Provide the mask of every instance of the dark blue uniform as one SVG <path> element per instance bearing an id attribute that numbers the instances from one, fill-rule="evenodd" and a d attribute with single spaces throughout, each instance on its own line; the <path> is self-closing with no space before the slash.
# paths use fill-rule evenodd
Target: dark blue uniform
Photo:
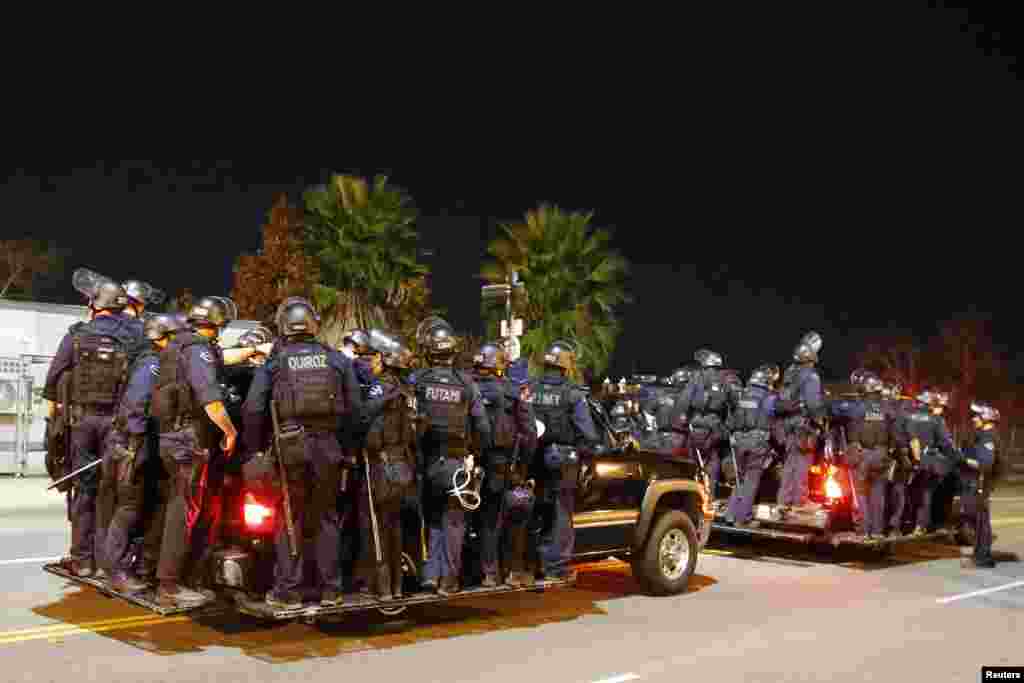
<path id="1" fill-rule="evenodd" d="M 711 484 L 711 496 L 716 499 L 722 466 L 722 451 L 727 449 L 729 436 L 726 421 L 730 411 L 736 400 L 736 390 L 733 379 L 730 374 L 718 368 L 703 368 L 686 387 L 678 402 L 677 412 L 688 417 L 690 428 L 689 444 L 700 450 Z"/>
<path id="2" fill-rule="evenodd" d="M 911 481 L 915 474 L 915 467 L 909 445 L 910 437 L 904 428 L 909 424 L 907 418 L 917 407 L 917 402 L 898 398 L 889 400 L 893 411 L 903 428 L 899 430 L 893 457 L 894 463 L 888 495 L 888 505 L 887 509 L 888 527 L 893 533 L 902 534 L 905 515 L 909 512 L 908 505 Z"/>
<path id="3" fill-rule="evenodd" d="M 361 551 L 371 541 L 362 534 L 361 521 L 368 514 L 361 502 L 365 497 L 365 474 L 361 454 L 368 425 L 361 421 L 344 421 L 338 434 L 343 453 L 343 478 L 345 489 L 338 498 L 338 506 L 341 531 L 341 568 L 343 576 L 352 582 L 353 588 L 358 591 L 368 591 L 375 579 L 375 568 L 368 555 Z M 357 383 L 362 388 L 362 399 L 375 398 L 369 393 L 377 382 L 369 361 L 359 356 L 350 358 Z"/>
<path id="4" fill-rule="evenodd" d="M 736 459 L 737 475 L 737 485 L 730 499 L 727 520 L 742 524 L 750 521 L 763 472 L 771 461 L 771 432 L 774 422 L 774 409 L 777 396 L 766 388 L 751 384 L 739 398 L 736 409 L 730 417 L 728 423 Z"/>
<path id="5" fill-rule="evenodd" d="M 300 424 L 304 430 L 304 442 L 294 452 L 286 447 L 281 455 L 288 473 L 292 512 L 299 548 L 298 556 L 293 559 L 282 508 L 276 516 L 274 538 L 276 552 L 275 579 L 272 593 L 280 599 L 298 601 L 303 575 L 302 529 L 311 530 L 316 537 L 316 560 L 322 594 L 342 594 L 342 578 L 340 570 L 340 524 L 338 504 L 342 450 L 336 434 L 360 408 L 361 400 L 352 362 L 341 353 L 317 343 L 310 337 L 298 337 L 280 344 L 264 365 L 257 369 L 242 411 L 246 442 L 251 445 L 268 443 L 271 436 L 269 404 L 272 396 L 278 407 L 281 429 Z"/>
<path id="6" fill-rule="evenodd" d="M 475 375 L 490 420 L 495 446 L 483 454 L 484 486 L 480 511 L 481 527 L 481 562 L 484 575 L 496 579 L 500 584 L 502 576 L 498 555 L 503 555 L 505 570 L 518 572 L 523 570 L 526 551 L 526 524 L 532 512 L 532 504 L 517 506 L 506 505 L 506 499 L 526 478 L 524 463 L 528 465 L 537 445 L 537 432 L 535 419 L 530 404 L 520 400 L 520 385 L 492 375 Z M 499 546 L 505 537 L 504 553 L 499 553 Z"/>
<path id="7" fill-rule="evenodd" d="M 884 532 L 886 524 L 885 512 L 890 469 L 893 463 L 891 453 L 893 445 L 903 438 L 899 433 L 904 427 L 899 415 L 890 402 L 885 401 L 879 396 L 869 396 L 857 401 L 833 405 L 832 409 L 837 418 L 847 421 L 847 436 L 848 442 L 846 461 L 854 481 L 854 497 L 853 520 L 857 533 L 864 535 L 881 536 Z"/>
<path id="8" fill-rule="evenodd" d="M 546 426 L 538 451 L 536 464 L 540 474 L 542 497 L 538 504 L 538 512 L 544 520 L 538 551 L 545 576 L 565 576 L 574 551 L 575 537 L 573 519 L 577 482 L 579 471 L 579 457 L 576 452 L 577 447 L 598 445 L 600 441 L 589 407 L 583 394 L 558 372 L 552 372 L 530 383 L 529 399 L 537 416 Z"/>
<path id="9" fill-rule="evenodd" d="M 204 491 L 198 491 L 205 483 L 203 472 L 218 445 L 220 431 L 205 414 L 205 406 L 226 400 L 219 379 L 220 357 L 215 346 L 207 339 L 186 333 L 175 334 L 167 348 L 161 353 L 161 378 L 168 381 L 168 357 L 173 353 L 177 369 L 175 381 L 186 388 L 192 404 L 183 408 L 177 419 L 160 419 L 160 457 L 169 478 L 164 515 L 164 529 L 156 578 L 164 585 L 179 585 L 192 549 L 192 557 L 203 558 L 207 549 L 201 537 L 191 538 L 202 508 Z"/>
<path id="10" fill-rule="evenodd" d="M 97 547 L 103 550 L 97 555 L 110 574 L 131 570 L 128 548 L 132 533 L 139 523 L 142 510 L 143 482 L 141 474 L 149 464 L 146 460 L 150 450 L 147 440 L 150 401 L 159 373 L 159 355 L 155 352 L 148 352 L 139 357 L 130 370 L 128 383 L 118 407 L 114 422 L 115 428 L 110 432 L 104 455 L 101 499 L 108 496 L 112 499 L 100 507 L 109 509 L 110 519 L 101 519 L 97 531 Z"/>
<path id="11" fill-rule="evenodd" d="M 440 579 L 445 579 L 450 587 L 462 580 L 462 551 L 465 538 L 465 510 L 457 500 L 447 492 L 455 486 L 452 479 L 455 470 L 461 466 L 468 451 L 468 437 L 471 421 L 484 450 L 489 448 L 491 441 L 490 425 L 478 386 L 467 373 L 456 371 L 451 366 L 437 366 L 413 373 L 408 379 L 416 393 L 418 419 L 422 421 L 420 445 L 425 463 L 427 483 L 424 504 L 429 533 L 428 559 L 424 568 L 424 579 L 427 586 L 435 586 Z"/>
<path id="12" fill-rule="evenodd" d="M 951 473 L 960 460 L 943 418 L 932 413 L 926 405 L 920 404 L 903 414 L 904 430 L 907 439 L 918 438 L 921 448 L 921 460 L 911 485 L 911 498 L 915 503 L 914 520 L 916 528 L 925 531 L 932 530 L 934 517 L 933 504 L 934 493 L 943 479 Z"/>
<path id="13" fill-rule="evenodd" d="M 75 362 L 74 339 L 86 335 L 107 335 L 119 339 L 133 356 L 142 345 L 141 328 L 136 321 L 120 313 L 96 315 L 92 321 L 74 325 L 62 340 L 49 369 L 42 397 L 55 403 L 63 400 L 58 394 L 58 384 L 67 373 L 73 373 Z M 116 402 L 116 395 L 108 405 L 85 404 L 77 406 L 73 398 L 69 399 L 71 406 L 64 406 L 65 414 L 70 416 L 71 469 L 77 469 L 101 458 L 105 441 L 109 433 Z M 75 478 L 70 513 L 72 523 L 71 558 L 80 565 L 89 566 L 101 549 L 96 546 L 96 521 L 99 472 L 94 469 Z"/>
<path id="14" fill-rule="evenodd" d="M 787 413 L 784 418 L 786 446 L 786 457 L 779 494 L 779 504 L 785 506 L 802 506 L 808 502 L 808 471 L 813 459 L 820 425 L 826 409 L 820 377 L 815 368 L 809 365 L 791 365 L 786 371 L 784 378 L 784 387 L 777 405 L 787 404 Z"/>
<path id="15" fill-rule="evenodd" d="M 993 489 L 994 478 L 998 459 L 1001 456 L 996 432 L 992 430 L 975 430 L 974 445 L 964 449 L 964 463 L 961 467 L 961 519 L 967 524 L 974 527 L 975 537 L 974 560 L 979 564 L 992 562 L 992 531 L 989 498 Z M 967 464 L 968 459 L 978 462 L 978 470 Z"/>

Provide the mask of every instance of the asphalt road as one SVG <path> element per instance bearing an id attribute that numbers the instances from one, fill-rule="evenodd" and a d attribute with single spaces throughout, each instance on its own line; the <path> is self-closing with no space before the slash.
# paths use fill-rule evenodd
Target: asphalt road
<path id="1" fill-rule="evenodd" d="M 43 559 L 64 554 L 69 536 L 59 508 L 0 516 L 0 574 L 6 587 L 0 616 L 0 681 L 92 681 L 137 683 L 141 681 L 444 681 L 623 683 L 627 681 L 896 681 L 900 680 L 979 681 L 982 665 L 1024 665 L 1021 631 L 1024 602 L 1024 565 L 1008 556 L 995 570 L 963 571 L 956 547 L 934 544 L 906 547 L 884 561 L 865 553 L 817 555 L 786 544 L 754 542 L 725 546 L 713 539 L 686 594 L 664 599 L 641 596 L 625 564 L 611 561 L 583 567 L 577 588 L 472 600 L 438 608 L 413 610 L 392 620 L 376 615 L 317 625 L 267 625 L 230 613 L 201 618 L 162 617 L 70 584 L 41 570 Z M 1024 490 L 1000 492 L 994 504 L 997 551 L 1024 554 Z"/>

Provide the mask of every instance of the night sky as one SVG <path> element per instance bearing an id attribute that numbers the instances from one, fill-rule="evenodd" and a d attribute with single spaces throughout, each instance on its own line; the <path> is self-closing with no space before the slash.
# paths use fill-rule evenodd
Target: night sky
<path id="1" fill-rule="evenodd" d="M 416 199 L 423 245 L 434 249 L 434 296 L 458 329 L 478 329 L 479 296 L 474 274 L 498 222 L 514 220 L 541 201 L 595 212 L 594 223 L 615 229 L 617 246 L 633 262 L 632 293 L 637 302 L 623 310 L 625 325 L 611 371 L 615 378 L 632 371 L 668 373 L 704 345 L 725 354 L 727 364 L 745 371 L 762 362 L 785 363 L 801 334 L 813 328 L 824 336 L 822 367 L 829 380 L 849 374 L 852 354 L 881 331 L 902 327 L 927 338 L 939 320 L 971 307 L 995 315 L 996 335 L 1022 378 L 1018 295 L 1022 110 L 1011 22 L 990 11 L 923 8 L 898 18 L 836 14 L 764 25 L 750 17 L 744 30 L 761 36 L 754 42 L 726 27 L 704 30 L 698 44 L 682 32 L 635 47 L 590 44 L 594 60 L 552 61 L 531 92 L 504 93 L 522 113 L 479 102 L 460 115 L 442 141 L 474 150 L 475 160 L 425 153 L 355 158 L 347 151 L 291 160 L 270 155 L 231 161 L 72 162 L 40 159 L 20 165 L 9 157 L 0 184 L 6 236 L 50 239 L 72 250 L 64 283 L 45 292 L 47 300 L 81 303 L 70 286 L 70 271 L 81 265 L 122 279 L 137 275 L 172 294 L 188 285 L 197 294 L 228 294 L 236 255 L 259 247 L 261 225 L 275 193 L 283 190 L 299 203 L 303 187 L 325 182 L 331 172 L 384 173 Z"/>

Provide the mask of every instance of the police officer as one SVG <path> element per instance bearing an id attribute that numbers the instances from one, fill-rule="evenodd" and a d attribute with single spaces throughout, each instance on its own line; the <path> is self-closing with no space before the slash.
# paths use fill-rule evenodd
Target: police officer
<path id="1" fill-rule="evenodd" d="M 887 533 L 901 534 L 904 526 L 904 515 L 909 511 L 907 503 L 910 483 L 915 471 L 917 464 L 910 449 L 910 437 L 905 430 L 900 430 L 897 436 L 897 442 L 893 444 L 892 461 L 889 474 L 889 484 L 887 496 Z M 909 400 L 902 395 L 902 384 L 884 382 L 882 396 L 898 419 L 905 425 L 907 415 L 916 409 L 915 401 Z"/>
<path id="2" fill-rule="evenodd" d="M 774 416 L 774 405 L 777 398 L 771 390 L 773 374 L 771 368 L 762 366 L 752 373 L 746 388 L 739 397 L 735 411 L 729 417 L 727 426 L 731 433 L 731 443 L 734 449 L 737 469 L 737 484 L 730 499 L 726 523 L 744 525 L 750 522 L 762 474 L 771 461 L 771 432 Z"/>
<path id="3" fill-rule="evenodd" d="M 352 420 L 358 413 L 361 400 L 351 360 L 315 340 L 320 320 L 312 305 L 304 299 L 293 297 L 281 302 L 275 317 L 282 339 L 265 364 L 257 370 L 243 408 L 244 425 L 248 444 L 263 443 L 271 399 L 276 406 L 280 431 L 275 441 L 280 445 L 279 457 L 287 473 L 295 538 L 290 538 L 283 508 L 276 516 L 274 539 L 276 555 L 274 586 L 266 595 L 266 604 L 279 608 L 295 608 L 302 605 L 301 589 L 304 568 L 303 529 L 314 531 L 322 606 L 334 606 L 342 604 L 343 585 L 339 567 L 340 554 L 338 504 L 342 451 L 337 436 L 339 425 Z"/>
<path id="4" fill-rule="evenodd" d="M 891 451 L 895 443 L 904 438 L 900 433 L 905 425 L 892 405 L 882 397 L 883 383 L 877 376 L 869 374 L 862 381 L 863 398 L 842 415 L 848 420 L 848 446 L 846 459 L 853 475 L 856 500 L 854 511 L 854 524 L 856 533 L 869 539 L 878 538 L 884 534 L 886 521 L 885 512 L 888 477 L 892 464 Z"/>
<path id="5" fill-rule="evenodd" d="M 359 593 L 368 595 L 377 581 L 377 567 L 375 561 L 365 550 L 371 547 L 372 540 L 363 533 L 364 522 L 369 523 L 369 512 L 366 508 L 365 460 L 363 454 L 369 424 L 356 419 L 343 427 L 338 436 L 343 452 L 341 481 L 343 489 L 338 499 L 339 516 L 341 527 L 341 563 L 343 577 L 350 581 L 354 590 Z M 378 398 L 382 390 L 375 377 L 375 366 L 380 367 L 381 357 L 371 346 L 369 330 L 353 329 L 343 333 L 341 352 L 352 360 L 354 374 L 363 400 Z"/>
<path id="6" fill-rule="evenodd" d="M 230 312 L 223 302 L 212 297 L 203 297 L 188 311 L 187 320 L 194 330 L 194 334 L 177 334 L 160 353 L 160 376 L 153 396 L 152 411 L 160 424 L 160 457 L 168 476 L 168 497 L 164 513 L 164 528 L 157 572 L 158 585 L 157 600 L 161 606 L 194 606 L 213 599 L 211 594 L 188 589 L 183 584 L 184 573 L 188 567 L 190 556 L 204 560 L 207 549 L 203 539 L 192 534 L 204 506 L 206 491 L 208 466 L 219 445 L 224 457 L 230 457 L 235 448 L 237 431 L 227 412 L 224 393 L 220 379 L 221 359 L 218 348 L 212 343 L 228 320 Z M 202 578 L 192 573 L 187 576 L 194 587 Z M 191 562 L 193 571 L 202 567 L 200 563 Z"/>
<path id="7" fill-rule="evenodd" d="M 70 429 L 71 468 L 77 469 L 100 459 L 129 365 L 143 345 L 138 325 L 122 313 L 128 301 L 124 291 L 116 282 L 85 269 L 77 269 L 72 277 L 74 288 L 90 299 L 91 320 L 87 323 L 76 323 L 63 338 L 48 371 L 43 397 L 55 404 L 50 410 L 63 409 Z M 96 547 L 96 514 L 99 474 L 95 468 L 78 476 L 74 481 L 70 512 L 72 531 L 70 556 L 65 562 L 68 570 L 80 577 L 93 576 L 96 554 L 103 549 Z"/>
<path id="8" fill-rule="evenodd" d="M 378 598 L 383 601 L 402 598 L 402 565 L 403 543 L 402 502 L 415 488 L 418 457 L 411 388 L 407 388 L 402 379 L 412 364 L 412 354 L 396 335 L 374 328 L 368 334 L 367 342 L 374 355 L 371 368 L 374 375 L 364 396 L 360 417 L 360 430 L 364 435 L 362 461 L 366 474 L 362 479 L 360 488 L 359 523 L 363 542 L 362 553 L 375 567 L 373 584 Z"/>
<path id="9" fill-rule="evenodd" d="M 569 563 L 573 555 L 575 543 L 573 516 L 575 508 L 575 493 L 580 466 L 579 448 L 584 447 L 596 453 L 601 441 L 584 395 L 570 382 L 568 376 L 576 366 L 576 351 L 570 343 L 558 339 L 547 348 L 544 355 L 544 376 L 530 383 L 527 400 L 532 403 L 536 416 L 545 426 L 538 450 L 537 463 L 541 479 L 541 494 L 537 508 L 544 522 L 538 549 L 545 580 L 565 579 L 569 573 Z"/>
<path id="10" fill-rule="evenodd" d="M 170 333 L 177 326 L 174 317 L 167 315 L 155 315 L 144 321 L 144 334 L 151 347 L 135 360 L 128 373 L 129 380 L 119 403 L 104 457 L 100 509 L 106 518 L 100 521 L 97 537 L 101 538 L 101 530 L 106 529 L 105 541 L 98 544 L 102 551 L 98 554 L 109 572 L 113 590 L 132 594 L 148 586 L 135 575 L 129 554 L 129 541 L 141 519 L 144 490 L 144 473 L 149 465 L 148 456 L 152 449 L 146 439 L 153 437 L 153 430 L 148 428 L 151 396 L 159 375 L 159 352 L 168 345 Z"/>
<path id="11" fill-rule="evenodd" d="M 924 391 L 916 397 L 917 403 L 914 408 L 905 412 L 903 416 L 906 425 L 905 432 L 910 441 L 908 447 L 912 458 L 919 466 L 912 483 L 911 499 L 915 502 L 914 520 L 915 524 L 914 535 L 922 535 L 932 530 L 933 512 L 932 503 L 935 491 L 943 479 L 954 469 L 960 459 L 941 414 L 942 409 L 941 396 L 938 392 Z"/>
<path id="12" fill-rule="evenodd" d="M 520 400 L 520 387 L 502 377 L 506 367 L 506 354 L 500 342 L 489 342 L 482 345 L 474 357 L 474 379 L 478 384 L 491 426 L 493 447 L 483 453 L 484 485 L 480 511 L 481 527 L 481 558 L 485 587 L 493 587 L 505 582 L 498 555 L 503 556 L 505 569 L 509 572 L 508 580 L 513 586 L 524 583 L 527 546 L 526 523 L 534 510 L 532 492 L 519 500 L 513 493 L 525 485 L 528 475 L 527 469 L 537 446 L 537 427 L 531 404 Z M 499 553 L 499 546 L 506 552 Z"/>
<path id="13" fill-rule="evenodd" d="M 808 332 L 794 349 L 793 362 L 786 370 L 783 377 L 783 387 L 776 405 L 776 413 L 784 422 L 786 449 L 785 461 L 779 493 L 779 513 L 784 514 L 792 508 L 808 508 L 808 471 L 813 459 L 818 437 L 824 425 L 825 409 L 824 397 L 820 377 L 815 367 L 822 344 L 822 337 L 817 332 Z"/>
<path id="14" fill-rule="evenodd" d="M 737 398 L 735 385 L 722 369 L 723 359 L 719 353 L 706 349 L 696 351 L 694 358 L 701 368 L 693 377 L 676 405 L 676 411 L 690 427 L 690 444 L 701 452 L 710 482 L 712 499 L 717 498 L 718 482 L 722 470 L 721 451 L 728 446 L 728 435 L 725 422 Z"/>
<path id="15" fill-rule="evenodd" d="M 471 452 L 469 418 L 472 418 L 481 453 L 491 448 L 491 430 L 479 388 L 468 373 L 455 370 L 452 366 L 456 351 L 454 331 L 447 322 L 435 319 L 421 324 L 423 345 L 429 367 L 412 375 L 409 380 L 415 389 L 421 449 L 424 457 L 426 487 L 424 504 L 429 530 L 429 557 L 424 569 L 424 586 L 443 595 L 458 591 L 462 573 L 462 549 L 465 536 L 465 509 L 460 498 L 452 493 L 462 486 L 468 473 L 466 456 Z"/>
<path id="16" fill-rule="evenodd" d="M 973 527 L 975 544 L 973 556 L 962 560 L 962 566 L 966 568 L 993 568 L 995 564 L 992 554 L 992 539 L 990 496 L 1006 465 L 1006 457 L 1002 452 L 995 427 L 1001 416 L 999 411 L 991 405 L 973 400 L 970 406 L 972 415 L 973 443 L 964 450 L 964 458 L 961 470 L 962 486 L 961 494 L 962 518 Z"/>

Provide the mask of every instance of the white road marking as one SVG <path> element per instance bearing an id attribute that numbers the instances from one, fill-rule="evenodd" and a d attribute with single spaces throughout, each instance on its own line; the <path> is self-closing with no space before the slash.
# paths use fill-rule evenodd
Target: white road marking
<path id="1" fill-rule="evenodd" d="M 1014 588 L 1024 586 L 1024 581 L 1018 581 L 1012 583 L 971 592 L 942 598 L 935 600 L 939 604 L 947 604 L 956 601 L 989 594 Z"/>
<path id="2" fill-rule="evenodd" d="M 7 560 L 0 560 L 0 566 L 5 565 L 30 564 L 35 563 L 48 563 L 57 561 L 62 559 L 60 555 L 55 557 L 24 558 Z"/>
<path id="3" fill-rule="evenodd" d="M 627 681 L 639 680 L 641 677 L 634 673 L 627 673 L 618 676 L 602 679 L 591 683 L 624 683 Z"/>

